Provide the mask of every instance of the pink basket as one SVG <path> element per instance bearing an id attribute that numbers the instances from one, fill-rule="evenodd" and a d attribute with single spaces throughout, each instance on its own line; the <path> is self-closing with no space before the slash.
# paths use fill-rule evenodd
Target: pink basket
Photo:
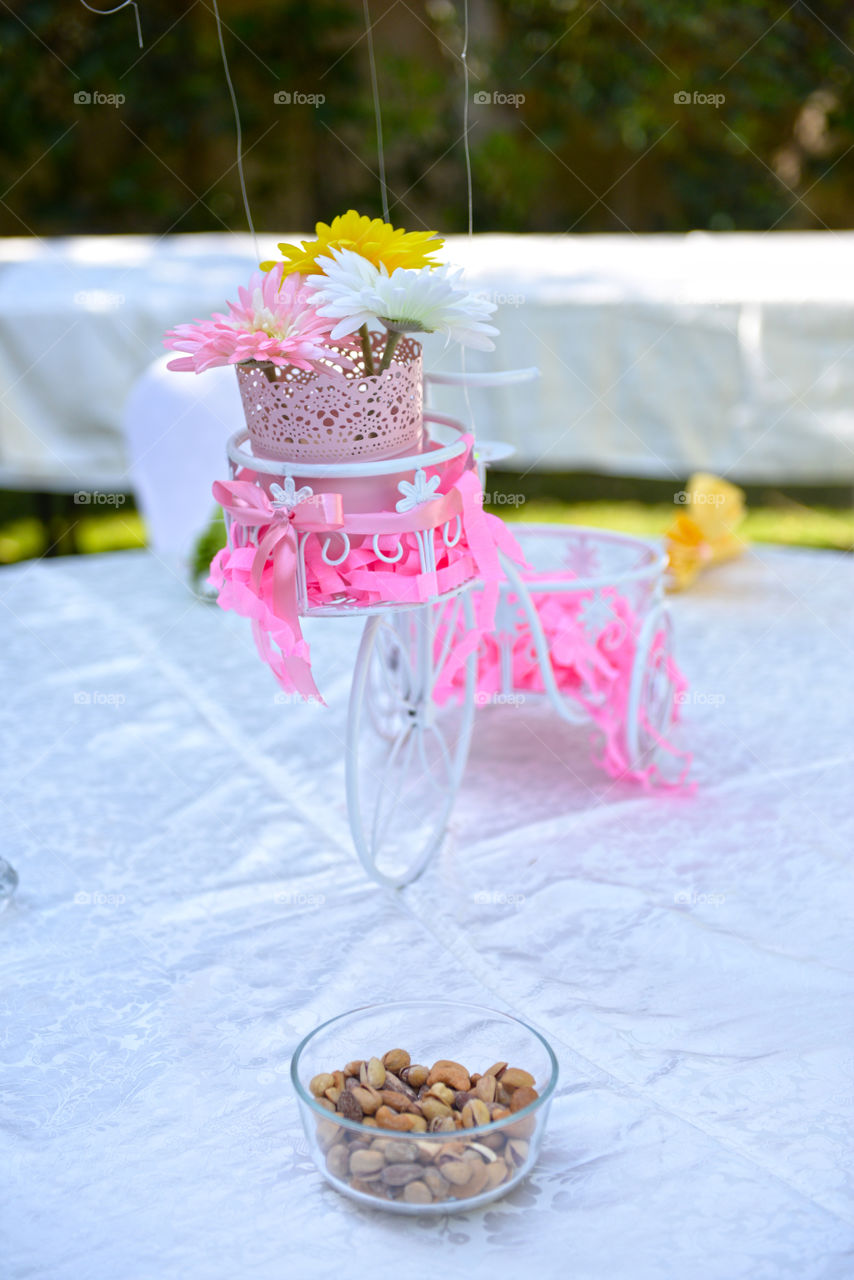
<path id="1" fill-rule="evenodd" d="M 282 368 L 256 362 L 236 366 L 245 417 L 256 457 L 325 463 L 388 457 L 418 451 L 422 436 L 423 391 L 421 347 L 415 340 L 404 337 L 399 341 L 391 367 L 379 375 L 367 376 L 360 348 L 340 348 L 356 367 L 348 371 L 332 364 L 322 373 L 310 373 L 290 366 Z M 386 334 L 372 334 L 375 362 L 378 366 Z"/>

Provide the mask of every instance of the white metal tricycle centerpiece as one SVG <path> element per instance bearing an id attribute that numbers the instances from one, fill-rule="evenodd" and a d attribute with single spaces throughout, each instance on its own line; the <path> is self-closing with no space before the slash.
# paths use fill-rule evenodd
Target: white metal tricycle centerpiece
<path id="1" fill-rule="evenodd" d="M 355 847 L 369 876 L 397 887 L 417 876 L 442 840 L 466 764 L 477 703 L 544 695 L 566 721 L 597 725 L 605 745 L 599 762 L 612 776 L 680 786 L 689 762 L 668 740 L 683 682 L 670 651 L 670 623 L 663 602 L 665 554 L 653 544 L 613 533 L 559 526 L 514 526 L 514 533 L 483 509 L 483 479 L 490 446 L 478 446 L 458 421 L 423 408 L 421 352 L 414 334 L 439 331 L 468 345 L 491 348 L 490 304 L 468 293 L 429 256 L 439 243 L 428 233 L 408 234 L 352 213 L 319 227 L 317 241 L 281 248 L 287 260 L 252 281 L 228 315 L 174 329 L 168 344 L 188 354 L 173 367 L 197 370 L 235 362 L 248 426 L 228 443 L 229 479 L 213 486 L 227 518 L 228 544 L 211 566 L 221 605 L 251 619 L 257 646 L 283 690 L 319 700 L 300 617 L 362 614 L 366 620 L 352 682 L 345 748 L 348 811 Z M 498 387 L 538 376 L 529 369 L 508 373 L 428 375 L 424 380 Z"/>

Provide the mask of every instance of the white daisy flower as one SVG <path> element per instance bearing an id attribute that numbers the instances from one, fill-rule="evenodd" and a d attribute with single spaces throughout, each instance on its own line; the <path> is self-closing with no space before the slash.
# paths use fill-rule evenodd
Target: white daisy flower
<path id="1" fill-rule="evenodd" d="M 491 337 L 499 331 L 487 322 L 495 308 L 494 304 L 467 291 L 458 284 L 462 272 L 446 266 L 419 269 L 399 268 L 389 273 L 384 266 L 378 268 L 351 249 L 331 249 L 332 257 L 318 258 L 317 265 L 323 267 L 324 275 L 310 275 L 308 283 L 315 290 L 311 301 L 320 315 L 338 321 L 330 334 L 333 341 L 378 321 L 393 334 L 441 332 L 465 346 L 488 350 L 495 349 Z"/>

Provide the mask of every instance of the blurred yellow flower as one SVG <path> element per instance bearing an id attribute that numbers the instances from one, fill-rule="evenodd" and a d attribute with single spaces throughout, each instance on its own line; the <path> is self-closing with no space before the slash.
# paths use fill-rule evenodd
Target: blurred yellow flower
<path id="1" fill-rule="evenodd" d="M 416 268 L 436 265 L 432 255 L 442 247 L 443 241 L 434 231 L 416 232 L 404 232 L 379 218 L 371 219 L 350 209 L 345 215 L 335 217 L 330 226 L 320 221 L 316 226 L 316 241 L 302 241 L 301 247 L 282 242 L 278 246 L 285 260 L 284 275 L 296 272 L 307 274 L 317 271 L 316 261 L 318 257 L 329 256 L 330 249 L 349 249 L 361 255 L 378 268 L 383 264 L 389 273 L 399 267 Z M 261 264 L 263 270 L 270 270 L 276 263 L 269 261 Z"/>
<path id="2" fill-rule="evenodd" d="M 709 473 L 697 473 L 690 478 L 687 490 L 676 496 L 684 504 L 687 511 L 678 515 L 666 536 L 671 584 L 672 588 L 678 590 L 690 585 L 702 568 L 736 557 L 743 551 L 746 544 L 735 532 L 744 517 L 744 492 L 730 483 Z"/>

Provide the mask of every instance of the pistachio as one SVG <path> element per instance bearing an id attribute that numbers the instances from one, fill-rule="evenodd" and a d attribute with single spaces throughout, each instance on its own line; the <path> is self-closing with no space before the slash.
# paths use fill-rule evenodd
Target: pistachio
<path id="1" fill-rule="evenodd" d="M 494 1076 L 487 1074 L 479 1077 L 474 1087 L 475 1096 L 487 1104 L 494 1103 L 497 1083 Z"/>
<path id="2" fill-rule="evenodd" d="M 409 1067 L 411 1061 L 409 1053 L 401 1049 L 392 1049 L 383 1056 L 382 1063 L 387 1070 L 399 1075 L 401 1071 Z"/>
<path id="3" fill-rule="evenodd" d="M 319 1097 L 325 1094 L 328 1089 L 333 1088 L 335 1083 L 332 1073 L 320 1073 L 311 1080 L 309 1086 L 310 1091 L 315 1097 Z"/>
<path id="4" fill-rule="evenodd" d="M 487 1180 L 484 1190 L 492 1190 L 503 1182 L 508 1174 L 508 1168 L 504 1159 L 498 1156 L 487 1168 Z"/>
<path id="5" fill-rule="evenodd" d="M 442 1176 L 456 1188 L 463 1186 L 469 1182 L 473 1175 L 474 1166 L 472 1162 L 458 1159 L 445 1161 L 441 1165 Z"/>
<path id="6" fill-rule="evenodd" d="M 420 1148 L 428 1144 L 405 1140 L 393 1139 L 386 1141 L 386 1156 L 394 1163 L 412 1163 L 418 1160 Z"/>
<path id="7" fill-rule="evenodd" d="M 415 1064 L 405 1068 L 399 1072 L 400 1079 L 414 1089 L 419 1089 L 422 1085 L 426 1084 L 429 1074 L 429 1068 L 419 1064 Z"/>
<path id="8" fill-rule="evenodd" d="M 405 1163 L 388 1164 L 383 1170 L 382 1178 L 386 1185 L 394 1187 L 401 1187 L 421 1177 L 421 1169 L 417 1164 Z"/>
<path id="9" fill-rule="evenodd" d="M 332 1121 L 320 1120 L 317 1125 L 316 1129 L 316 1133 L 319 1145 L 324 1152 L 327 1152 L 340 1137 L 341 1129 L 340 1125 Z"/>
<path id="10" fill-rule="evenodd" d="M 372 1057 L 367 1064 L 366 1072 L 368 1085 L 376 1089 L 382 1089 L 386 1079 L 386 1069 L 380 1059 Z"/>
<path id="11" fill-rule="evenodd" d="M 431 1121 L 438 1118 L 451 1118 L 451 1108 L 436 1097 L 426 1096 L 419 1105 L 422 1113 L 427 1119 Z"/>
<path id="12" fill-rule="evenodd" d="M 454 1095 L 453 1105 L 456 1110 L 462 1111 L 469 1100 L 476 1095 L 471 1089 L 464 1091 L 457 1091 Z"/>
<path id="13" fill-rule="evenodd" d="M 329 1171 L 334 1177 L 341 1178 L 346 1174 L 349 1164 L 349 1156 L 348 1151 L 345 1145 L 338 1143 L 330 1148 L 326 1158 L 327 1167 Z"/>
<path id="14" fill-rule="evenodd" d="M 450 1189 L 450 1185 L 448 1181 L 436 1167 L 430 1166 L 423 1172 L 423 1180 L 428 1187 L 434 1200 L 442 1200 L 446 1198 Z"/>
<path id="15" fill-rule="evenodd" d="M 437 1082 L 430 1086 L 424 1097 L 433 1097 L 446 1105 L 449 1109 L 454 1106 L 455 1100 L 455 1092 L 442 1082 Z"/>
<path id="16" fill-rule="evenodd" d="M 404 1189 L 402 1198 L 406 1203 L 419 1204 L 428 1204 L 432 1202 L 433 1197 L 429 1188 L 424 1181 L 419 1180 L 409 1183 Z"/>
<path id="17" fill-rule="evenodd" d="M 429 1121 L 428 1128 L 430 1132 L 452 1132 L 456 1131 L 456 1125 L 453 1117 L 449 1115 L 444 1117 L 437 1117 Z"/>
<path id="18" fill-rule="evenodd" d="M 467 1182 L 457 1189 L 457 1198 L 472 1198 L 480 1193 L 485 1189 L 488 1179 L 488 1172 L 486 1164 L 477 1160 L 469 1162 L 471 1174 Z"/>
<path id="19" fill-rule="evenodd" d="M 476 1098 L 467 1102 L 462 1111 L 462 1118 L 464 1127 L 471 1128 L 490 1124 L 490 1112 L 486 1103 Z"/>
<path id="20" fill-rule="evenodd" d="M 501 1085 L 506 1089 L 513 1089 L 521 1087 L 533 1087 L 535 1083 L 534 1077 L 526 1071 L 515 1068 L 508 1068 L 501 1073 L 500 1078 Z"/>
<path id="21" fill-rule="evenodd" d="M 358 1150 L 351 1153 L 349 1159 L 350 1172 L 357 1176 L 364 1176 L 379 1172 L 385 1167 L 385 1159 L 383 1153 L 372 1150 Z"/>
<path id="22" fill-rule="evenodd" d="M 537 1121 L 535 1114 L 530 1114 L 507 1126 L 504 1131 L 508 1137 L 520 1139 L 526 1139 L 531 1137 L 535 1130 Z"/>
<path id="23" fill-rule="evenodd" d="M 469 1145 L 469 1151 L 479 1153 L 480 1157 L 490 1163 L 496 1160 L 495 1152 L 480 1142 L 471 1142 Z"/>
<path id="24" fill-rule="evenodd" d="M 439 1060 L 434 1063 L 427 1080 L 429 1086 L 440 1082 L 445 1084 L 454 1090 L 468 1090 L 470 1086 L 470 1078 L 467 1071 L 460 1064 L 450 1060 Z"/>
<path id="25" fill-rule="evenodd" d="M 441 1145 L 437 1154 L 437 1159 L 441 1161 L 448 1159 L 456 1159 L 462 1155 L 466 1149 L 467 1143 L 457 1140 L 452 1140 Z"/>
<path id="26" fill-rule="evenodd" d="M 514 1090 L 511 1098 L 510 1107 L 512 1113 L 518 1112 L 538 1099 L 539 1095 L 535 1088 L 523 1086 Z"/>
<path id="27" fill-rule="evenodd" d="M 499 1077 L 500 1075 L 508 1066 L 507 1062 L 496 1062 L 483 1074 L 488 1076 Z"/>
<path id="28" fill-rule="evenodd" d="M 505 1148 L 505 1159 L 511 1162 L 517 1168 L 521 1167 L 528 1158 L 529 1150 L 529 1145 L 526 1141 L 514 1138 L 508 1141 Z"/>
<path id="29" fill-rule="evenodd" d="M 382 1103 L 382 1096 L 380 1093 L 369 1086 L 362 1086 L 357 1084 L 351 1091 L 362 1111 L 366 1115 L 373 1115 Z"/>

